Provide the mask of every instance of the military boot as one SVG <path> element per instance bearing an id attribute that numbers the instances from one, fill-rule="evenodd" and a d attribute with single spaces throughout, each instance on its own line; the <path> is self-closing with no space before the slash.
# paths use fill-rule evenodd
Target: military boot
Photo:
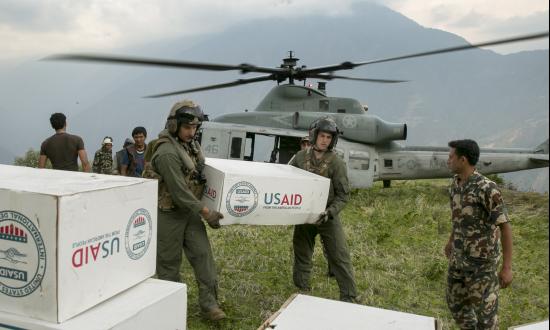
<path id="1" fill-rule="evenodd" d="M 226 315 L 221 308 L 217 307 L 214 307 L 206 311 L 203 311 L 203 317 L 211 321 L 218 321 L 223 319 L 226 318 Z"/>
<path id="2" fill-rule="evenodd" d="M 345 302 L 351 303 L 358 304 L 360 303 L 358 299 L 356 297 L 346 296 L 345 296 L 340 298 L 340 301 Z"/>

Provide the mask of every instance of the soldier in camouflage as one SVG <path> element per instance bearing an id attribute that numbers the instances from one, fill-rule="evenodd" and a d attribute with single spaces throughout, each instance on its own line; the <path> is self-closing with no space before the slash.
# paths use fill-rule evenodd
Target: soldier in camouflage
<path id="1" fill-rule="evenodd" d="M 180 269 L 182 261 L 182 250 L 193 268 L 199 291 L 199 304 L 204 316 L 210 320 L 216 321 L 225 318 L 225 314 L 218 305 L 217 296 L 218 285 L 215 263 L 205 227 L 201 217 L 214 229 L 220 228 L 219 220 L 224 216 L 220 213 L 209 209 L 200 201 L 206 180 L 202 174 L 205 160 L 199 144 L 195 139 L 195 134 L 203 119 L 203 114 L 199 106 L 191 101 L 186 100 L 176 103 L 171 109 L 165 128 L 151 147 L 153 153 L 149 161 L 145 163 L 143 177 L 159 179 L 158 204 L 157 273 L 159 279 L 180 282 Z"/>
<path id="2" fill-rule="evenodd" d="M 113 159 L 112 156 L 112 148 L 113 142 L 111 137 L 105 137 L 102 142 L 102 146 L 101 149 L 97 150 L 94 157 L 92 168 L 94 173 L 105 174 L 112 174 Z"/>
<path id="3" fill-rule="evenodd" d="M 311 147 L 300 151 L 290 160 L 289 164 L 330 179 L 329 194 L 325 211 L 320 214 L 316 224 L 295 225 L 293 240 L 294 257 L 293 278 L 294 284 L 299 288 L 306 291 L 310 289 L 309 282 L 312 266 L 312 258 L 315 242 L 315 237 L 319 234 L 327 255 L 329 267 L 336 279 L 340 289 L 340 300 L 350 302 L 356 302 L 357 293 L 350 256 L 339 214 L 348 201 L 350 191 L 346 165 L 336 154 L 333 150 L 338 138 L 338 129 L 336 123 L 328 117 L 317 121 L 310 130 L 310 139 Z"/>
<path id="4" fill-rule="evenodd" d="M 456 322 L 461 329 L 498 329 L 498 300 L 499 288 L 505 288 L 512 282 L 512 232 L 501 194 L 494 182 L 477 172 L 475 166 L 479 158 L 479 147 L 474 140 L 458 140 L 449 142 L 450 151 L 447 166 L 455 174 L 450 187 L 450 203 L 452 214 L 452 231 L 444 250 L 449 262 L 446 297 L 448 306 Z M 501 271 L 497 273 L 497 267 L 500 257 L 499 239 L 501 240 L 503 259 Z"/>

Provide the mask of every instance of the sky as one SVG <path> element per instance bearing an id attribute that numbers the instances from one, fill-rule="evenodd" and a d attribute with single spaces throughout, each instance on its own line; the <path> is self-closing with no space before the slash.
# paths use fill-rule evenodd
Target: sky
<path id="1" fill-rule="evenodd" d="M 0 41 L 2 45 L 0 61 L 16 61 L 58 53 L 90 51 L 105 52 L 115 49 L 175 37 L 199 35 L 219 31 L 237 23 L 255 18 L 290 16 L 297 17 L 310 14 L 343 15 L 350 12 L 353 2 L 367 1 L 380 3 L 414 20 L 423 26 L 445 30 L 461 36 L 471 43 L 548 30 L 549 4 L 547 0 L 343 0 L 337 2 L 328 0 L 109 0 L 0 0 Z M 532 49 L 548 48 L 548 38 L 538 41 L 521 43 L 493 48 L 497 52 L 506 53 Z"/>

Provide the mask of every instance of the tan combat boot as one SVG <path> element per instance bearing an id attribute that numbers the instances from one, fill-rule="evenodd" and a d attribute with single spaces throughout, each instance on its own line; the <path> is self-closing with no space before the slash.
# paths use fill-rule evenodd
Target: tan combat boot
<path id="1" fill-rule="evenodd" d="M 209 320 L 212 321 L 218 321 L 223 319 L 226 318 L 226 315 L 221 308 L 217 307 L 213 307 L 213 308 L 203 312 L 204 317 Z"/>

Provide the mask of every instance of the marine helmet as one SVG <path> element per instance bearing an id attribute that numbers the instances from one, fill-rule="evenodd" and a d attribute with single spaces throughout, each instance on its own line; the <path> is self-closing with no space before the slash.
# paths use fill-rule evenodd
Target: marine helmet
<path id="1" fill-rule="evenodd" d="M 332 135 L 332 139 L 330 145 L 328 146 L 328 150 L 332 150 L 337 143 L 339 132 L 336 122 L 332 118 L 328 117 L 323 117 L 318 119 L 311 124 L 309 128 L 309 141 L 312 146 L 315 146 L 317 137 L 319 132 L 324 132 L 328 133 Z"/>
<path id="2" fill-rule="evenodd" d="M 166 127 L 171 135 L 176 135 L 179 128 L 182 123 L 193 125 L 197 125 L 197 130 L 201 124 L 204 119 L 204 114 L 201 109 L 199 105 L 190 100 L 184 100 L 175 103 L 172 108 L 167 119 Z"/>

